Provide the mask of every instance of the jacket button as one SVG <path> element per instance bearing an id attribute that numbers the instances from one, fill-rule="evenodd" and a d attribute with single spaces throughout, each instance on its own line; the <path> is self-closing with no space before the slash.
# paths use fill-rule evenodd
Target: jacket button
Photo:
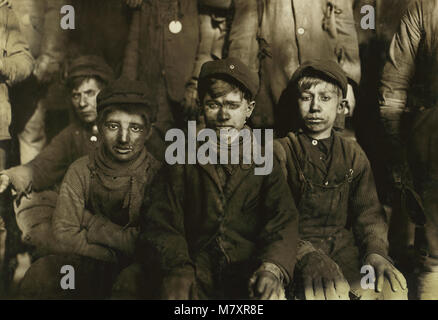
<path id="1" fill-rule="evenodd" d="M 329 184 L 329 182 L 327 181 L 323 184 L 326 186 L 330 185 Z"/>
<path id="2" fill-rule="evenodd" d="M 303 35 L 305 32 L 304 28 L 300 28 L 302 27 L 298 28 L 297 32 L 298 32 L 299 35 Z"/>

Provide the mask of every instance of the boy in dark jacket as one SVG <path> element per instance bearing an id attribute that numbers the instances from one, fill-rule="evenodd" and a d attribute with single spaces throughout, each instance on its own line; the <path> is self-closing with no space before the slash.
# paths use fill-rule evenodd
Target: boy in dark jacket
<path id="1" fill-rule="evenodd" d="M 236 164 L 217 164 L 209 161 L 204 164 L 176 164 L 167 168 L 151 197 L 153 205 L 145 216 L 146 224 L 141 239 L 155 250 L 164 275 L 161 293 L 163 299 L 233 299 L 238 298 L 279 299 L 284 298 L 284 287 L 292 277 L 294 265 L 297 230 L 297 211 L 278 163 L 274 161 L 271 174 L 255 175 L 256 166 L 253 158 L 247 165 L 241 157 Z M 206 125 L 217 139 L 232 132 L 239 133 L 248 128 L 245 124 L 254 109 L 254 98 L 258 85 L 257 75 L 236 58 L 206 62 L 200 72 L 198 90 Z M 220 148 L 229 149 L 234 142 L 215 143 L 212 153 L 219 152 Z M 243 150 L 240 140 L 231 138 Z M 199 158 L 200 146 L 197 153 Z"/>
<path id="2" fill-rule="evenodd" d="M 300 214 L 299 227 L 300 242 L 298 247 L 297 278 L 294 295 L 306 299 L 349 299 L 349 293 L 352 299 L 407 299 L 406 282 L 402 274 L 392 265 L 388 252 L 386 217 L 377 197 L 373 176 L 367 157 L 356 142 L 347 140 L 334 131 L 333 127 L 337 114 L 343 112 L 348 83 L 346 75 L 337 63 L 323 60 L 314 60 L 305 63 L 294 73 L 287 89 L 293 107 L 297 101 L 297 129 L 275 143 L 275 153 L 279 158 Z M 361 269 L 363 265 L 369 265 L 370 281 L 364 281 L 365 272 Z M 375 290 L 369 288 L 371 283 L 375 284 Z"/>

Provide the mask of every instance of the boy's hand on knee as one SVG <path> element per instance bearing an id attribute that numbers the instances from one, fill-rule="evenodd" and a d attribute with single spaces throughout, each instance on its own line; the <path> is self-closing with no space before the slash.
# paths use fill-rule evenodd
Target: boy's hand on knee
<path id="1" fill-rule="evenodd" d="M 349 295 L 350 287 L 347 281 L 344 277 L 340 268 L 328 255 L 318 250 L 307 254 L 299 262 L 298 267 L 302 273 L 304 289 L 305 300 L 349 300 Z"/>
<path id="2" fill-rule="evenodd" d="M 371 265 L 374 269 L 376 277 L 376 288 L 378 292 L 382 292 L 384 283 L 385 277 L 389 280 L 392 290 L 395 292 L 407 289 L 407 282 L 405 278 L 401 272 L 397 270 L 391 262 L 382 256 L 378 254 L 372 253 L 367 256 L 366 260 L 366 264 Z"/>
<path id="3" fill-rule="evenodd" d="M 249 287 L 250 293 L 250 298 L 255 299 L 264 300 L 268 300 L 276 298 L 278 299 L 278 294 L 282 289 L 282 284 L 280 280 L 272 272 L 266 271 L 259 271 L 250 279 L 250 283 Z"/>
<path id="4" fill-rule="evenodd" d="M 193 276 L 179 275 L 171 275 L 164 278 L 162 286 L 162 290 L 161 295 L 162 299 L 169 300 L 182 300 L 197 299 L 196 290 L 196 285 L 195 280 Z"/>

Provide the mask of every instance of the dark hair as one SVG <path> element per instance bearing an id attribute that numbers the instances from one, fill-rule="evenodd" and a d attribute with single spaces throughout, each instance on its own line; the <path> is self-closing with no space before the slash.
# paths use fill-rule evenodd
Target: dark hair
<path id="1" fill-rule="evenodd" d="M 89 81 L 92 79 L 96 80 L 99 89 L 101 89 L 107 85 L 107 81 L 103 80 L 101 77 L 92 75 L 90 76 L 80 76 L 67 79 L 66 84 L 66 86 L 69 90 L 71 92 L 76 89 L 84 83 L 84 82 Z"/>
<path id="2" fill-rule="evenodd" d="M 242 84 L 231 77 L 224 75 L 217 75 L 204 80 L 199 89 L 199 101 L 202 106 L 203 101 L 207 93 L 213 98 L 221 97 L 238 89 L 241 93 L 243 98 L 249 102 L 253 101 L 254 98 L 249 90 L 242 85 Z"/>

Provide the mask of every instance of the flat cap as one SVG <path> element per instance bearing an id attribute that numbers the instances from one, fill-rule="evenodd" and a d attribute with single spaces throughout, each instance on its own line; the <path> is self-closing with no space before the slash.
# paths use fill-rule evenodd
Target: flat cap
<path id="1" fill-rule="evenodd" d="M 345 73 L 337 62 L 329 60 L 320 60 L 316 59 L 304 62 L 294 73 L 290 81 L 290 84 L 298 82 L 301 77 L 308 76 L 324 76 L 330 79 L 334 82 L 341 88 L 344 99 L 347 95 L 348 85 L 348 81 L 347 77 Z"/>
<path id="2" fill-rule="evenodd" d="M 108 82 L 114 80 L 114 72 L 112 69 L 105 61 L 102 57 L 93 55 L 84 55 L 86 56 L 81 56 L 73 60 L 69 65 L 66 78 L 69 79 L 82 76 L 97 76 L 104 80 Z"/>
<path id="3" fill-rule="evenodd" d="M 145 82 L 126 80 L 128 79 L 119 79 L 112 82 L 106 87 L 100 91 L 97 97 L 97 112 L 99 113 L 107 107 L 117 105 L 144 105 L 145 109 L 153 123 L 156 119 L 156 115 L 157 109 L 155 104 L 151 102 L 148 87 Z"/>
<path id="4" fill-rule="evenodd" d="M 205 90 L 205 80 L 212 77 L 219 75 L 230 77 L 239 83 L 249 91 L 253 97 L 258 93 L 259 83 L 258 74 L 250 69 L 242 62 L 236 58 L 229 57 L 225 59 L 220 60 L 208 61 L 202 65 L 199 77 L 198 84 L 198 92 Z"/>

